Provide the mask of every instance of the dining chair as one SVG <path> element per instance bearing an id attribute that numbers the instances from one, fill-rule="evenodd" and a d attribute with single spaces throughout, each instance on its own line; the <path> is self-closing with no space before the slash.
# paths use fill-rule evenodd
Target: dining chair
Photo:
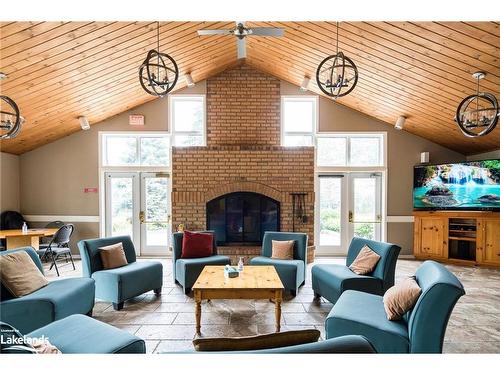
<path id="1" fill-rule="evenodd" d="M 58 230 L 54 235 L 47 246 L 37 251 L 41 259 L 49 259 L 52 263 L 49 269 L 50 270 L 54 267 L 56 270 L 57 276 L 60 276 L 57 264 L 57 261 L 59 257 L 64 255 L 67 261 L 68 255 L 74 270 L 76 269 L 74 263 L 69 244 L 71 236 L 74 230 L 74 226 L 71 224 L 66 224 L 61 227 Z"/>

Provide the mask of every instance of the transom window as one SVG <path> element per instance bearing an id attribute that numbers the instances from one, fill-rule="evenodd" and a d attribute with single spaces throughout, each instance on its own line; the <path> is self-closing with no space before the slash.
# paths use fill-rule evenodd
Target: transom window
<path id="1" fill-rule="evenodd" d="M 181 147 L 192 146 L 206 146 L 205 115 L 205 96 L 201 95 L 173 95 L 169 97 L 169 122 L 172 135 L 173 146 Z"/>
<path id="2" fill-rule="evenodd" d="M 168 166 L 170 163 L 170 138 L 168 134 L 154 133 L 141 133 L 139 134 L 127 133 L 102 134 L 102 162 L 103 166 Z"/>
<path id="3" fill-rule="evenodd" d="M 300 146 L 314 146 L 314 135 L 318 118 L 317 111 L 317 97 L 313 96 L 282 96 L 282 145 L 287 147 Z"/>
<path id="4" fill-rule="evenodd" d="M 384 166 L 384 155 L 383 134 L 372 134 L 317 134 L 317 150 L 316 165 L 322 167 L 340 166 L 365 167 L 377 167 Z"/>

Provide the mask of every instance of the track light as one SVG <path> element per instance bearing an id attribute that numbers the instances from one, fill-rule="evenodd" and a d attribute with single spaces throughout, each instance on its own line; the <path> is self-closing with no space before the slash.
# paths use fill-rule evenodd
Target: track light
<path id="1" fill-rule="evenodd" d="M 88 119 L 84 116 L 79 116 L 78 118 L 80 125 L 81 129 L 84 130 L 88 130 L 90 129 L 90 125 Z"/>
<path id="2" fill-rule="evenodd" d="M 404 126 L 406 120 L 406 117 L 404 116 L 399 116 L 394 126 L 396 130 L 401 130 L 405 127 Z"/>
<path id="3" fill-rule="evenodd" d="M 184 76 L 186 83 L 188 87 L 192 87 L 195 86 L 195 82 L 194 82 L 190 73 L 186 73 Z"/>
<path id="4" fill-rule="evenodd" d="M 0 72 L 0 80 L 2 80 L 8 78 L 8 75 L 6 73 L 2 72 Z"/>
<path id="5" fill-rule="evenodd" d="M 310 78 L 306 76 L 305 76 L 302 81 L 302 82 L 300 86 L 300 91 L 308 91 L 309 81 L 310 83 Z"/>

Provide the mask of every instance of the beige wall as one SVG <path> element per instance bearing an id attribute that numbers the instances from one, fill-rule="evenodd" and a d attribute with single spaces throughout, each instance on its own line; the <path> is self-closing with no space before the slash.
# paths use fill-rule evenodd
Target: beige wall
<path id="1" fill-rule="evenodd" d="M 20 211 L 20 156 L 1 152 L 0 155 L 0 170 L 1 172 L 0 177 L 1 181 L 0 190 L 0 212 L 8 210 Z"/>
<path id="2" fill-rule="evenodd" d="M 20 156 L 21 186 L 21 213 L 33 215 L 86 215 L 97 216 L 99 212 L 98 194 L 83 192 L 84 187 L 98 187 L 98 131 L 155 131 L 168 129 L 168 100 L 165 98 L 152 101 L 92 126 L 90 130 L 79 132 L 24 154 Z M 412 167 L 420 161 L 420 152 L 429 151 L 431 156 L 431 162 L 461 161 L 465 156 L 403 131 L 398 131 L 382 122 L 324 98 L 320 98 L 320 114 L 319 125 L 320 131 L 386 131 L 388 144 L 388 216 L 408 216 L 412 214 Z M 401 244 L 404 253 L 411 254 L 412 244 L 412 223 L 388 223 L 388 240 Z M 128 126 L 128 116 L 131 112 L 145 115 L 146 125 L 140 128 Z M 91 223 L 81 223 L 84 227 L 79 235 L 83 238 L 98 236 L 98 226 Z M 281 94 L 297 95 L 301 92 L 295 86 L 282 81 Z M 206 93 L 205 82 L 200 82 L 193 88 L 179 93 Z"/>
<path id="3" fill-rule="evenodd" d="M 500 149 L 497 149 L 499 150 L 484 153 L 473 155 L 467 157 L 467 160 L 471 161 L 478 160 L 496 159 L 500 159 Z"/>

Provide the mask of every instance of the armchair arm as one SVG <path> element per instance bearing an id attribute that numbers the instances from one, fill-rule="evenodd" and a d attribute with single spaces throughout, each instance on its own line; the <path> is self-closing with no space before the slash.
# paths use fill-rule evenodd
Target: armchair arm
<path id="1" fill-rule="evenodd" d="M 91 261 L 85 241 L 81 240 L 77 244 L 80 254 L 82 263 L 82 273 L 84 277 L 91 277 L 92 273 L 91 265 Z"/>
<path id="2" fill-rule="evenodd" d="M 0 320 L 13 326 L 23 334 L 25 334 L 48 324 L 54 321 L 55 315 L 53 302 L 43 299 L 28 299 L 18 298 L 0 302 Z"/>

